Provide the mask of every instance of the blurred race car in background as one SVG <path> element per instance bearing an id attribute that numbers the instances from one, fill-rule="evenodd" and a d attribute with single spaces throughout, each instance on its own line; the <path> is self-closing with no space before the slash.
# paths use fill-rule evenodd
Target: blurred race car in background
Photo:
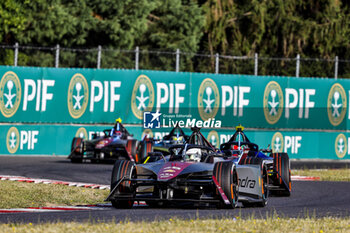
<path id="1" fill-rule="evenodd" d="M 168 149 L 173 145 L 180 144 L 184 144 L 189 138 L 189 136 L 185 134 L 178 124 L 170 131 L 170 133 L 164 136 L 161 140 L 155 141 L 155 143 L 153 146 L 153 150 L 156 151 L 167 153 L 169 152 Z"/>
<path id="2" fill-rule="evenodd" d="M 68 158 L 74 163 L 81 163 L 85 159 L 89 159 L 93 162 L 97 162 L 103 160 L 107 161 L 120 159 L 125 160 L 135 161 L 137 163 L 141 162 L 147 154 L 152 151 L 152 142 L 147 139 L 139 141 L 132 136 L 122 124 L 120 118 L 118 118 L 113 128 L 104 130 L 102 135 L 94 134 L 92 140 L 85 140 L 82 138 L 77 137 L 73 138 L 71 146 L 71 152 Z"/>
<path id="3" fill-rule="evenodd" d="M 136 164 L 132 161 L 118 160 L 114 165 L 111 180 L 111 192 L 105 201 L 111 201 L 112 205 L 117 208 L 132 208 L 134 201 L 145 201 L 150 206 L 165 206 L 169 204 L 204 204 L 207 206 L 213 204 L 218 207 L 233 208 L 237 206 L 238 201 L 242 202 L 244 206 L 250 206 L 254 205 L 264 207 L 267 202 L 267 174 L 266 167 L 256 164 L 249 164 L 239 165 L 240 157 L 237 155 L 227 156 L 219 151 L 209 143 L 201 133 L 199 128 L 192 128 L 192 134 L 184 144 L 178 144 L 171 146 L 168 150 L 169 155 L 165 156 L 161 159 L 154 162 L 148 162 L 141 164 Z"/>
<path id="4" fill-rule="evenodd" d="M 239 165 L 260 164 L 266 167 L 267 172 L 268 176 L 268 189 L 270 195 L 281 196 L 290 196 L 291 190 L 291 177 L 290 164 L 289 157 L 287 153 L 272 153 L 272 150 L 268 149 L 259 149 L 258 145 L 251 142 L 250 141 L 244 132 L 244 127 L 240 126 L 236 126 L 236 131 L 229 141 L 225 143 L 221 144 L 220 149 L 226 156 L 233 156 L 239 154 L 241 157 L 239 161 Z"/>
<path id="5" fill-rule="evenodd" d="M 171 146 L 180 144 L 184 144 L 189 138 L 189 136 L 185 134 L 178 124 L 170 131 L 170 132 L 161 139 L 147 139 L 152 141 L 152 152 L 147 153 L 147 156 L 143 162 L 145 163 L 149 162 L 153 162 L 163 158 L 163 157 L 168 155 L 170 154 L 169 149 Z"/>

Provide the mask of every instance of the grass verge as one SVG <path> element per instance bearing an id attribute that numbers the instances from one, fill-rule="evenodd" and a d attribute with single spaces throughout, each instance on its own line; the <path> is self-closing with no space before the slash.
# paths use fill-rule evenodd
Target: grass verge
<path id="1" fill-rule="evenodd" d="M 309 176 L 320 177 L 321 182 L 322 181 L 350 181 L 350 167 L 349 169 L 343 168 L 345 169 L 309 169 L 293 170 L 291 171 L 292 175 Z"/>
<path id="2" fill-rule="evenodd" d="M 179 232 L 183 233 L 192 232 L 317 232 L 321 233 L 326 232 L 350 232 L 350 218 L 333 218 L 329 217 L 317 219 L 318 218 L 287 218 L 269 217 L 265 219 L 256 219 L 252 218 L 244 220 L 237 217 L 234 219 L 208 219 L 184 220 L 172 219 L 160 221 L 148 222 L 131 222 L 109 223 L 75 223 L 77 222 L 65 223 L 37 224 L 4 224 L 0 225 L 0 232 L 54 232 L 86 232 L 150 232 L 155 233 L 172 232 Z"/>
<path id="3" fill-rule="evenodd" d="M 70 187 L 65 185 L 55 184 L 37 184 L 13 181 L 8 181 L 0 181 L 0 208 L 17 208 L 32 207 L 51 206 L 68 205 L 91 204 L 101 203 L 108 196 L 109 190 L 104 190 L 92 189 L 77 187 Z"/>

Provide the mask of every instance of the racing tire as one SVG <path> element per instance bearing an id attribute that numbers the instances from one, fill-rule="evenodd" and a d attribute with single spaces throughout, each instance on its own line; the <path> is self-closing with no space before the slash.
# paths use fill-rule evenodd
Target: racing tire
<path id="1" fill-rule="evenodd" d="M 137 150 L 139 142 L 137 140 L 133 139 L 132 140 L 128 140 L 125 147 L 128 152 L 132 156 L 136 163 L 139 163 L 140 162 L 138 157 Z"/>
<path id="2" fill-rule="evenodd" d="M 71 148 L 71 162 L 74 163 L 82 163 L 83 151 L 83 147 L 84 139 L 76 137 L 74 137 L 72 141 Z"/>
<path id="3" fill-rule="evenodd" d="M 120 180 L 121 179 L 125 177 L 130 179 L 136 176 L 136 174 L 135 163 L 129 160 L 117 160 L 114 165 L 112 172 L 111 183 L 110 189 L 113 190 L 114 188 Z M 119 186 L 117 191 L 116 189 L 116 193 L 119 195 L 130 195 L 134 197 L 135 195 L 135 191 L 131 181 L 123 181 Z M 116 208 L 127 209 L 129 209 L 133 207 L 134 202 L 133 198 L 129 198 L 128 200 L 111 200 L 112 206 Z"/>
<path id="4" fill-rule="evenodd" d="M 281 191 L 276 191 L 273 195 L 280 196 L 290 196 L 291 192 L 291 173 L 290 166 L 289 157 L 287 153 L 272 153 L 271 156 L 272 156 L 274 161 L 273 166 L 274 172 L 276 176 L 274 180 L 274 185 L 278 185 L 283 190 Z"/>
<path id="5" fill-rule="evenodd" d="M 217 162 L 214 167 L 213 174 L 229 201 L 230 205 L 225 204 L 223 200 L 222 200 L 218 206 L 220 208 L 234 208 L 237 206 L 238 202 L 238 175 L 236 170 L 235 163 L 231 161 L 227 162 Z M 217 195 L 221 195 L 218 193 L 217 191 Z"/>
<path id="6" fill-rule="evenodd" d="M 266 165 L 262 162 L 261 165 L 262 167 L 261 172 L 262 190 L 262 200 L 255 205 L 258 207 L 265 207 L 267 203 L 268 195 L 269 197 L 268 180 L 268 174 Z"/>
<path id="7" fill-rule="evenodd" d="M 152 141 L 146 139 L 146 140 L 140 142 L 137 151 L 137 155 L 140 162 L 144 162 L 147 157 L 149 153 L 153 152 L 153 145 Z"/>

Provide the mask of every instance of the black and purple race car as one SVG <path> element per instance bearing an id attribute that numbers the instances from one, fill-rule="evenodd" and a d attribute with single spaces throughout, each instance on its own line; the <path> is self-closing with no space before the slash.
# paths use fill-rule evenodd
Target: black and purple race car
<path id="1" fill-rule="evenodd" d="M 120 159 L 123 160 L 129 160 L 138 163 L 142 162 L 147 154 L 152 151 L 152 142 L 146 138 L 140 142 L 132 136 L 122 124 L 120 118 L 118 118 L 113 128 L 104 130 L 102 135 L 94 134 L 92 140 L 84 140 L 83 138 L 75 137 L 72 142 L 70 155 L 67 157 L 74 163 L 81 163 L 83 160 L 88 159 L 92 162 L 103 161 L 111 161 Z"/>
<path id="2" fill-rule="evenodd" d="M 200 132 L 199 128 L 192 128 L 193 133 L 184 144 L 173 145 L 169 149 L 169 154 L 158 161 L 141 164 L 136 164 L 132 161 L 120 160 L 115 163 L 113 168 L 111 182 L 111 192 L 105 201 L 111 201 L 112 205 L 117 208 L 131 208 L 135 201 L 144 201 L 150 206 L 162 206 L 170 204 L 194 204 L 215 205 L 219 207 L 235 208 L 239 200 L 244 205 L 250 205 L 265 206 L 267 202 L 267 175 L 265 167 L 260 164 L 244 165 L 239 165 L 240 157 L 235 155 L 228 156 L 222 153 L 212 146 Z"/>

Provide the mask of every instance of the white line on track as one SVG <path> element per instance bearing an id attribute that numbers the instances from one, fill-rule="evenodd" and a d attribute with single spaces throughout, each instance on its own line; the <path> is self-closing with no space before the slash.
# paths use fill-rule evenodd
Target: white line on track
<path id="1" fill-rule="evenodd" d="M 0 180 L 7 180 L 23 182 L 30 183 L 34 183 L 53 184 L 61 184 L 71 186 L 88 188 L 97 189 L 110 189 L 110 185 L 94 184 L 89 183 L 73 182 L 62 181 L 56 180 L 44 179 L 40 179 L 17 176 L 1 175 L 0 176 Z"/>
<path id="2" fill-rule="evenodd" d="M 27 213 L 46 212 L 54 212 L 69 211 L 73 211 L 92 210 L 104 210 L 108 207 L 107 206 L 103 207 L 104 206 L 95 205 L 91 205 L 89 206 L 67 206 L 47 207 L 36 207 L 22 208 L 4 209 L 0 209 L 0 214 L 9 213 Z"/>

